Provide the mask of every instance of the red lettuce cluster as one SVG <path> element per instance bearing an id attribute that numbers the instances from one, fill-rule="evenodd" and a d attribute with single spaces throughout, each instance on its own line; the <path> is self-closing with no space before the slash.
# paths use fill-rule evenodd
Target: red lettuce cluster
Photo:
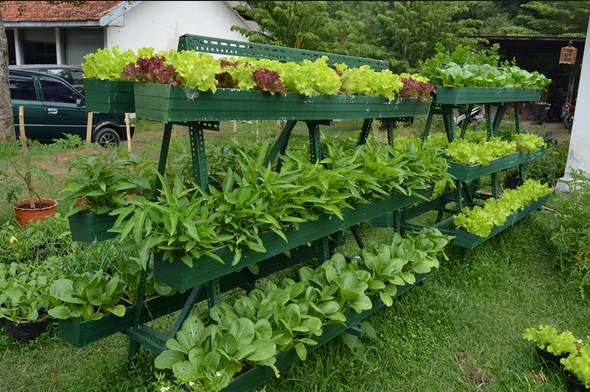
<path id="1" fill-rule="evenodd" d="M 174 66 L 164 64 L 166 60 L 164 56 L 153 56 L 155 57 L 143 58 L 138 58 L 135 63 L 130 63 L 125 67 L 121 73 L 121 77 L 125 79 L 135 80 L 146 83 L 152 83 L 169 84 L 173 86 L 177 86 L 181 84 L 183 80 Z"/>
<path id="2" fill-rule="evenodd" d="M 399 91 L 397 95 L 403 97 L 416 97 L 422 100 L 428 100 L 431 98 L 431 94 L 435 92 L 435 88 L 433 84 L 429 83 L 421 82 L 411 78 L 402 78 L 403 88 Z"/>
<path id="3" fill-rule="evenodd" d="M 263 91 L 269 92 L 272 94 L 278 92 L 285 95 L 287 91 L 282 82 L 278 73 L 274 71 L 263 68 L 259 68 L 255 70 L 252 76 L 253 79 L 256 84 L 256 88 Z"/>

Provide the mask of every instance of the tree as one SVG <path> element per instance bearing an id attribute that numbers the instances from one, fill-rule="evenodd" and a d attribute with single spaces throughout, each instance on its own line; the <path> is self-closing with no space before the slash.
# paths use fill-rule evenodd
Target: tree
<path id="1" fill-rule="evenodd" d="M 7 37 L 2 16 L 0 13 L 0 56 L 1 60 L 0 67 L 0 143 L 6 143 L 15 140 L 15 132 L 14 127 L 10 93 L 8 73 L 9 58 Z"/>
<path id="2" fill-rule="evenodd" d="M 254 30 L 238 26 L 232 26 L 232 31 L 237 31 L 254 42 L 297 48 L 322 51 L 326 49 L 325 42 L 317 32 L 319 27 L 331 22 L 327 9 L 327 4 L 323 1 L 256 1 L 251 3 L 251 8 L 237 7 L 235 8 L 255 21 L 262 29 Z"/>
<path id="3" fill-rule="evenodd" d="M 590 2 L 586 1 L 572 2 L 561 2 L 531 1 L 521 5 L 522 8 L 531 11 L 530 14 L 519 15 L 518 19 L 525 27 L 539 35 L 549 35 L 585 38 L 590 12 Z"/>

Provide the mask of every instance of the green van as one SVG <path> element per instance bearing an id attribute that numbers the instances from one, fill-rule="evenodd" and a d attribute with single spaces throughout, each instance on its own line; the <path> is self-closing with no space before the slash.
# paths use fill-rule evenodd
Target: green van
<path id="1" fill-rule="evenodd" d="M 12 106 L 16 134 L 19 138 L 20 131 L 19 118 L 19 106 L 24 106 L 24 114 L 25 134 L 29 139 L 47 142 L 62 138 L 67 134 L 74 134 L 86 139 L 88 117 L 86 109 L 84 96 L 63 79 L 49 74 L 23 70 L 9 69 L 9 77 Z M 119 145 L 122 140 L 127 140 L 124 114 L 114 113 L 93 113 L 92 136 L 92 141 L 104 145 Z M 134 125 L 130 124 L 130 133 L 133 137 Z"/>

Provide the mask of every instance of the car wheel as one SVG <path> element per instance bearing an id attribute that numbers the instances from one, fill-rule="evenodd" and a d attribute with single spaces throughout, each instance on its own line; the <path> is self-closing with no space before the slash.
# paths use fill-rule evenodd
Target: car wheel
<path id="1" fill-rule="evenodd" d="M 113 129 L 108 127 L 104 127 L 96 131 L 94 137 L 94 141 L 104 147 L 111 146 L 119 146 L 120 142 L 120 137 L 118 133 Z"/>

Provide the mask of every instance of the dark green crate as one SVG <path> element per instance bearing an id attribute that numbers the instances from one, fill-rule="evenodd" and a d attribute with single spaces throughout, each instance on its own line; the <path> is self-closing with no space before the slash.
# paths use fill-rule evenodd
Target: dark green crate
<path id="1" fill-rule="evenodd" d="M 455 239 L 453 240 L 453 244 L 466 249 L 473 249 L 493 237 L 514 225 L 514 224 L 523 219 L 530 214 L 541 207 L 547 202 L 549 195 L 546 195 L 529 204 L 524 208 L 512 214 L 502 226 L 495 226 L 488 237 L 481 237 L 473 234 L 461 229 L 455 229 Z"/>
<path id="2" fill-rule="evenodd" d="M 320 348 L 324 345 L 338 336 L 344 333 L 352 327 L 356 327 L 362 321 L 385 306 L 378 296 L 372 296 L 371 300 L 373 304 L 372 308 L 358 313 L 351 309 L 348 309 L 345 314 L 347 320 L 345 324 L 331 324 L 323 328 L 322 336 L 312 338 L 318 343 L 315 345 L 306 345 L 306 350 L 310 353 Z M 237 392 L 250 391 L 262 384 L 266 381 L 275 377 L 274 372 L 270 367 L 262 366 L 258 366 L 251 369 L 232 380 L 228 387 L 224 388 L 222 392 Z M 295 363 L 300 361 L 294 349 L 287 352 L 281 353 L 278 356 L 275 365 L 281 372 Z M 416 274 L 416 283 L 399 286 L 395 298 L 399 297 L 415 286 L 423 284 L 427 278 L 438 271 L 434 268 L 430 273 L 424 274 Z"/>
<path id="3" fill-rule="evenodd" d="M 107 337 L 131 327 L 132 326 L 133 314 L 132 307 L 128 307 L 124 317 L 119 317 L 112 314 L 108 314 L 104 316 L 99 320 L 92 320 L 80 322 L 69 319 L 63 320 L 58 320 L 59 330 L 59 337 L 74 346 L 79 348 Z"/>
<path id="4" fill-rule="evenodd" d="M 508 88 L 480 88 L 458 87 L 448 87 L 436 86 L 435 103 L 440 104 L 458 105 L 463 104 L 509 103 L 526 102 L 533 102 L 539 100 L 542 90 L 538 89 Z"/>
<path id="5" fill-rule="evenodd" d="M 544 149 L 530 153 L 523 153 L 519 152 L 495 159 L 487 165 L 464 165 L 453 162 L 449 162 L 449 168 L 448 172 L 458 180 L 464 182 L 470 181 L 475 179 L 505 170 L 541 157 L 544 155 L 545 151 Z"/>
<path id="6" fill-rule="evenodd" d="M 115 238 L 118 234 L 109 231 L 118 217 L 105 214 L 98 215 L 92 212 L 84 211 L 80 211 L 68 217 L 72 238 L 74 241 L 91 242 L 89 243 Z"/>
<path id="7" fill-rule="evenodd" d="M 307 96 L 294 93 L 272 95 L 266 92 L 251 90 L 219 89 L 215 92 L 200 92 L 194 88 L 182 87 L 172 87 L 168 85 L 136 83 L 135 90 L 136 114 L 138 118 L 167 123 L 177 122 L 240 120 L 315 120 L 410 117 L 426 115 L 430 107 L 430 101 L 422 101 L 416 98 L 398 98 L 391 101 L 378 97 L 346 95 L 342 94 L 330 96 L 322 95 Z"/>
<path id="8" fill-rule="evenodd" d="M 84 78 L 83 81 L 86 106 L 87 111 L 106 113 L 135 113 L 134 82 L 130 81 L 116 80 L 103 80 L 91 78 Z"/>
<path id="9" fill-rule="evenodd" d="M 395 224 L 394 213 L 395 212 L 391 211 L 386 212 L 386 213 L 376 217 L 371 220 L 372 225 L 376 227 L 393 227 Z M 399 208 L 404 209 L 413 204 L 418 204 L 430 201 L 434 190 L 434 185 L 431 188 L 417 192 L 419 195 L 415 198 L 414 202 L 406 206 L 402 206 Z"/>
<path id="10" fill-rule="evenodd" d="M 243 248 L 240 262 L 235 265 L 231 265 L 234 255 L 226 245 L 213 251 L 218 256 L 225 262 L 222 263 L 206 256 L 193 260 L 193 268 L 189 267 L 179 259 L 163 261 L 160 253 L 156 252 L 154 260 L 154 278 L 159 280 L 182 292 L 186 290 L 254 264 L 321 238 L 325 237 L 354 225 L 364 222 L 390 211 L 410 205 L 418 200 L 417 196 L 392 195 L 373 201 L 369 204 L 361 204 L 354 210 L 348 209 L 343 211 L 344 221 L 334 215 L 326 215 L 321 217 L 316 221 L 300 223 L 298 230 L 293 227 L 284 232 L 289 241 L 287 242 L 273 232 L 266 232 L 259 235 L 268 252 L 262 253 Z"/>

